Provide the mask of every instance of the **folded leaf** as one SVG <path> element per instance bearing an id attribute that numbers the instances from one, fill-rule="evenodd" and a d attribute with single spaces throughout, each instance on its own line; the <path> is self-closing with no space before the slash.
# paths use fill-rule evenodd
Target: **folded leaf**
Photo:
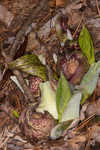
<path id="1" fill-rule="evenodd" d="M 87 57 L 89 64 L 91 64 L 95 62 L 95 58 L 94 49 L 93 43 L 90 35 L 86 27 L 84 25 L 81 32 L 80 31 L 79 40 L 79 44 L 82 51 L 85 56 Z"/>
<path id="2" fill-rule="evenodd" d="M 87 98 L 91 95 L 96 87 L 100 72 L 100 61 L 99 61 L 95 63 L 94 63 L 90 66 L 89 70 L 85 75 L 82 80 L 80 86 L 83 96 L 81 103 L 84 103 Z"/>
<path id="3" fill-rule="evenodd" d="M 65 109 L 66 108 L 69 101 L 71 97 L 71 91 L 68 83 L 63 74 L 61 74 L 61 76 L 59 80 L 56 94 L 56 102 L 58 114 L 58 118 L 60 122 L 61 121 L 62 115 Z"/>
<path id="4" fill-rule="evenodd" d="M 60 24 L 59 18 L 58 17 L 55 24 L 56 32 L 57 36 L 62 46 L 63 45 L 64 45 L 67 40 L 67 34 L 62 32 L 62 30 Z"/>
<path id="5" fill-rule="evenodd" d="M 41 94 L 41 101 L 39 107 L 38 106 L 37 111 L 42 112 L 47 111 L 56 119 L 58 119 L 58 115 L 56 105 L 56 94 L 53 90 L 51 86 L 49 81 L 45 82 L 40 84 Z"/>
<path id="6" fill-rule="evenodd" d="M 62 118 L 61 122 L 63 122 L 74 119 L 79 118 L 80 104 L 81 99 L 82 95 L 82 93 L 80 92 L 78 92 L 74 94 L 71 98 L 62 116 Z"/>
<path id="7" fill-rule="evenodd" d="M 63 133 L 69 126 L 72 122 L 72 120 L 71 120 L 63 123 L 61 123 L 56 125 L 51 131 L 51 132 L 50 136 L 52 140 L 55 140 L 59 138 L 59 136 L 60 138 Z"/>
<path id="8" fill-rule="evenodd" d="M 47 78 L 46 68 L 45 65 L 42 64 L 36 55 L 32 54 L 27 54 L 23 56 L 10 63 L 8 67 L 11 69 L 18 69 L 29 74 L 37 76 L 41 78 L 45 81 Z"/>

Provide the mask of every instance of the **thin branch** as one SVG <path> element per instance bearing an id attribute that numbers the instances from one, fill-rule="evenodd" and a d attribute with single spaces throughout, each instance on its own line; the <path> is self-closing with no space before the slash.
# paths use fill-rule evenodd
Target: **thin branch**
<path id="1" fill-rule="evenodd" d="M 74 39 L 81 25 L 83 18 L 84 14 L 82 14 L 82 16 L 78 25 L 73 35 L 73 37 Z"/>
<path id="2" fill-rule="evenodd" d="M 99 17 L 100 15 L 100 10 L 98 0 L 96 0 L 96 4 L 98 12 Z"/>

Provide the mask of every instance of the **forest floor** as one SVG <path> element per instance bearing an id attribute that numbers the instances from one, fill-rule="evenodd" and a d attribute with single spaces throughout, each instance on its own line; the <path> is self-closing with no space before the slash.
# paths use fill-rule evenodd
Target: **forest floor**
<path id="1" fill-rule="evenodd" d="M 100 70 L 100 28 L 100 0 L 27 0 L 0 0 L 0 150 L 100 150 L 100 76 L 99 78 Z"/>

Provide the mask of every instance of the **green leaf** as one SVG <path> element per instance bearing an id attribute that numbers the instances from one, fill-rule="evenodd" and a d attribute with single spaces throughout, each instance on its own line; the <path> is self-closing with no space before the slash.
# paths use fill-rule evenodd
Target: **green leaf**
<path id="1" fill-rule="evenodd" d="M 82 90 L 83 97 L 81 103 L 84 103 L 87 98 L 91 95 L 96 87 L 100 72 L 100 61 L 99 61 L 95 63 L 94 63 L 90 66 L 89 70 L 85 75 L 82 80 L 80 86 L 81 92 Z"/>
<path id="2" fill-rule="evenodd" d="M 89 64 L 91 64 L 95 62 L 95 59 L 94 48 L 92 40 L 90 34 L 85 26 L 83 26 L 81 33 L 80 31 L 79 40 L 79 44 L 82 51 L 85 56 L 87 57 Z"/>
<path id="3" fill-rule="evenodd" d="M 19 118 L 19 113 L 15 110 L 13 110 L 12 113 L 16 118 Z"/>
<path id="4" fill-rule="evenodd" d="M 73 120 L 74 119 L 79 118 L 80 104 L 81 99 L 82 95 L 82 93 L 80 92 L 78 92 L 73 95 L 72 96 L 64 112 L 62 116 L 62 120 L 60 121 L 64 122 L 69 120 Z"/>
<path id="5" fill-rule="evenodd" d="M 45 81 L 47 80 L 47 76 L 46 69 L 45 65 L 42 64 L 36 55 L 32 54 L 27 54 L 23 56 L 10 63 L 8 66 L 10 69 L 18 69 L 29 74 L 37 76 L 41 78 Z"/>
<path id="6" fill-rule="evenodd" d="M 69 101 L 71 97 L 71 91 L 68 83 L 63 74 L 61 74 L 61 76 L 59 80 L 56 94 L 56 102 L 58 114 L 58 118 L 60 122 L 61 121 L 62 115 L 65 109 L 66 108 Z"/>
<path id="7" fill-rule="evenodd" d="M 41 101 L 37 109 L 38 112 L 42 112 L 47 111 L 56 119 L 58 119 L 58 115 L 56 105 L 56 94 L 53 90 L 51 86 L 49 81 L 42 83 L 40 83 L 41 95 Z"/>

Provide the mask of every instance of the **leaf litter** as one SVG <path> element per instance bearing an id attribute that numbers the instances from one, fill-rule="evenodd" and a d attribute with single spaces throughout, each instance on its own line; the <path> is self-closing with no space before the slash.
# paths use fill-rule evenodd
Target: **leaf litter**
<path id="1" fill-rule="evenodd" d="M 51 1 L 45 0 L 41 1 L 37 0 L 22 1 L 16 0 L 11 1 L 7 0 L 1 1 L 0 4 L 0 28 L 0 104 L 0 149 L 22 150 L 26 149 L 35 150 L 56 150 L 54 149 L 63 150 L 78 150 L 99 149 L 100 145 L 100 114 L 99 110 L 100 96 L 100 64 L 100 34 L 99 36 L 100 28 L 100 4 L 98 0 L 87 0 L 83 1 L 75 0 L 49 0 Z M 88 69 L 82 66 L 85 62 L 89 66 Z M 85 59 L 81 58 L 81 62 L 79 53 L 83 54 Z M 13 76 L 15 79 L 11 80 Z"/>

